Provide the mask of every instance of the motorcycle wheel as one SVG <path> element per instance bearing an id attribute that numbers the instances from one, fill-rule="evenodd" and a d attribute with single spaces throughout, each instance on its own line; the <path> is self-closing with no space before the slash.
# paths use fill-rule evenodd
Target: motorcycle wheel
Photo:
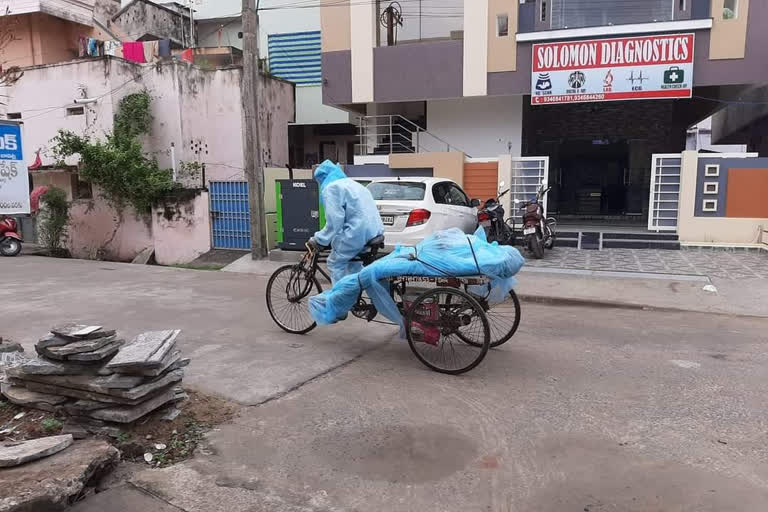
<path id="1" fill-rule="evenodd" d="M 548 225 L 545 225 L 545 232 L 546 230 L 545 239 L 546 241 L 543 246 L 547 249 L 552 250 L 554 247 L 556 239 L 556 235 L 553 233 Z"/>
<path id="2" fill-rule="evenodd" d="M 540 234 L 536 233 L 536 234 L 527 235 L 526 238 L 527 245 L 529 249 L 533 255 L 535 259 L 542 259 L 544 255 L 544 248 L 542 239 Z"/>
<path id="3" fill-rule="evenodd" d="M 4 240 L 0 241 L 0 254 L 7 257 L 13 257 L 18 255 L 21 251 L 22 247 L 21 243 L 17 239 L 11 238 L 7 238 Z"/>

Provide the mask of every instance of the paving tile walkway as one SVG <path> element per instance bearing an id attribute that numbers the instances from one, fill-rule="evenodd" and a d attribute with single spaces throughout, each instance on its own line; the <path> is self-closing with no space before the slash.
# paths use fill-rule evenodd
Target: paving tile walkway
<path id="1" fill-rule="evenodd" d="M 551 251 L 547 251 L 543 260 L 536 260 L 527 256 L 526 265 L 534 267 L 656 273 L 690 275 L 698 275 L 728 279 L 744 279 L 755 278 L 768 279 L 768 252 L 753 250 L 716 250 L 704 248 L 686 249 L 677 251 L 669 250 L 623 249 L 604 249 L 600 251 L 580 250 L 574 248 L 560 247 Z"/>

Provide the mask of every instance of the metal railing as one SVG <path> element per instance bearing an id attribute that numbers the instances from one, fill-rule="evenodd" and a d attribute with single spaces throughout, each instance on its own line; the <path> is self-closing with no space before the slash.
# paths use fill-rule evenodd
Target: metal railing
<path id="1" fill-rule="evenodd" d="M 360 116 L 358 128 L 359 143 L 355 145 L 356 152 L 358 156 L 377 154 L 435 152 L 463 152 L 463 151 L 424 129 L 415 123 L 399 115 Z"/>

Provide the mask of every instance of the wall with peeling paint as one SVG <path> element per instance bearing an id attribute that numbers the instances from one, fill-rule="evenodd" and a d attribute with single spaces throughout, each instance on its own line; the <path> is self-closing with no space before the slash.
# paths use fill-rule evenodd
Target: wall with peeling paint
<path id="1" fill-rule="evenodd" d="M 148 216 L 138 216 L 134 210 L 127 208 L 121 213 L 112 208 L 107 202 L 100 198 L 95 190 L 94 199 L 74 201 L 70 209 L 70 223 L 68 235 L 68 246 L 73 257 L 78 258 L 129 262 L 143 250 L 153 245 L 152 234 L 152 219 Z"/>
<path id="2" fill-rule="evenodd" d="M 207 192 L 202 192 L 191 200 L 178 202 L 169 202 L 152 210 L 152 233 L 155 252 L 155 259 L 159 264 L 168 265 L 187 263 L 192 261 L 202 254 L 210 250 L 211 246 L 210 230 L 209 197 Z"/>
<path id="3" fill-rule="evenodd" d="M 0 110 L 20 113 L 24 122 L 24 159 L 31 163 L 36 150 L 42 149 L 43 165 L 52 165 L 55 159 L 49 150 L 51 140 L 60 128 L 100 138 L 111 131 L 114 113 L 121 98 L 146 89 L 152 97 L 153 130 L 145 141 L 145 147 L 157 158 L 160 165 L 168 168 L 172 166 L 171 145 L 175 148 L 177 165 L 180 161 L 205 163 L 207 181 L 243 179 L 242 105 L 240 99 L 241 68 L 203 70 L 182 62 L 164 62 L 160 65 L 139 65 L 116 58 L 98 58 L 29 68 L 18 83 L 10 88 L 8 105 Z M 295 119 L 294 86 L 288 82 L 263 76 L 263 115 L 260 125 L 265 164 L 269 166 L 284 167 L 288 162 L 288 123 Z M 83 97 L 96 98 L 95 102 L 83 105 L 84 115 L 73 115 L 74 99 Z M 66 163 L 75 164 L 76 158 Z"/>

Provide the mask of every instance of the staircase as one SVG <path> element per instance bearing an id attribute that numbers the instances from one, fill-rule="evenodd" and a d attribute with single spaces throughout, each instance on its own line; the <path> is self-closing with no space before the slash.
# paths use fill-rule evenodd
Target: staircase
<path id="1" fill-rule="evenodd" d="M 584 250 L 599 250 L 611 248 L 636 249 L 655 249 L 680 250 L 680 245 L 678 235 L 669 233 L 644 233 L 626 232 L 584 231 L 565 228 L 557 232 L 556 246 L 578 248 Z"/>
<path id="2" fill-rule="evenodd" d="M 462 151 L 447 142 L 426 130 L 412 121 L 400 115 L 382 115 L 378 116 L 366 116 L 359 118 L 358 134 L 359 142 L 356 146 L 356 156 L 385 155 L 396 153 L 441 152 Z"/>

